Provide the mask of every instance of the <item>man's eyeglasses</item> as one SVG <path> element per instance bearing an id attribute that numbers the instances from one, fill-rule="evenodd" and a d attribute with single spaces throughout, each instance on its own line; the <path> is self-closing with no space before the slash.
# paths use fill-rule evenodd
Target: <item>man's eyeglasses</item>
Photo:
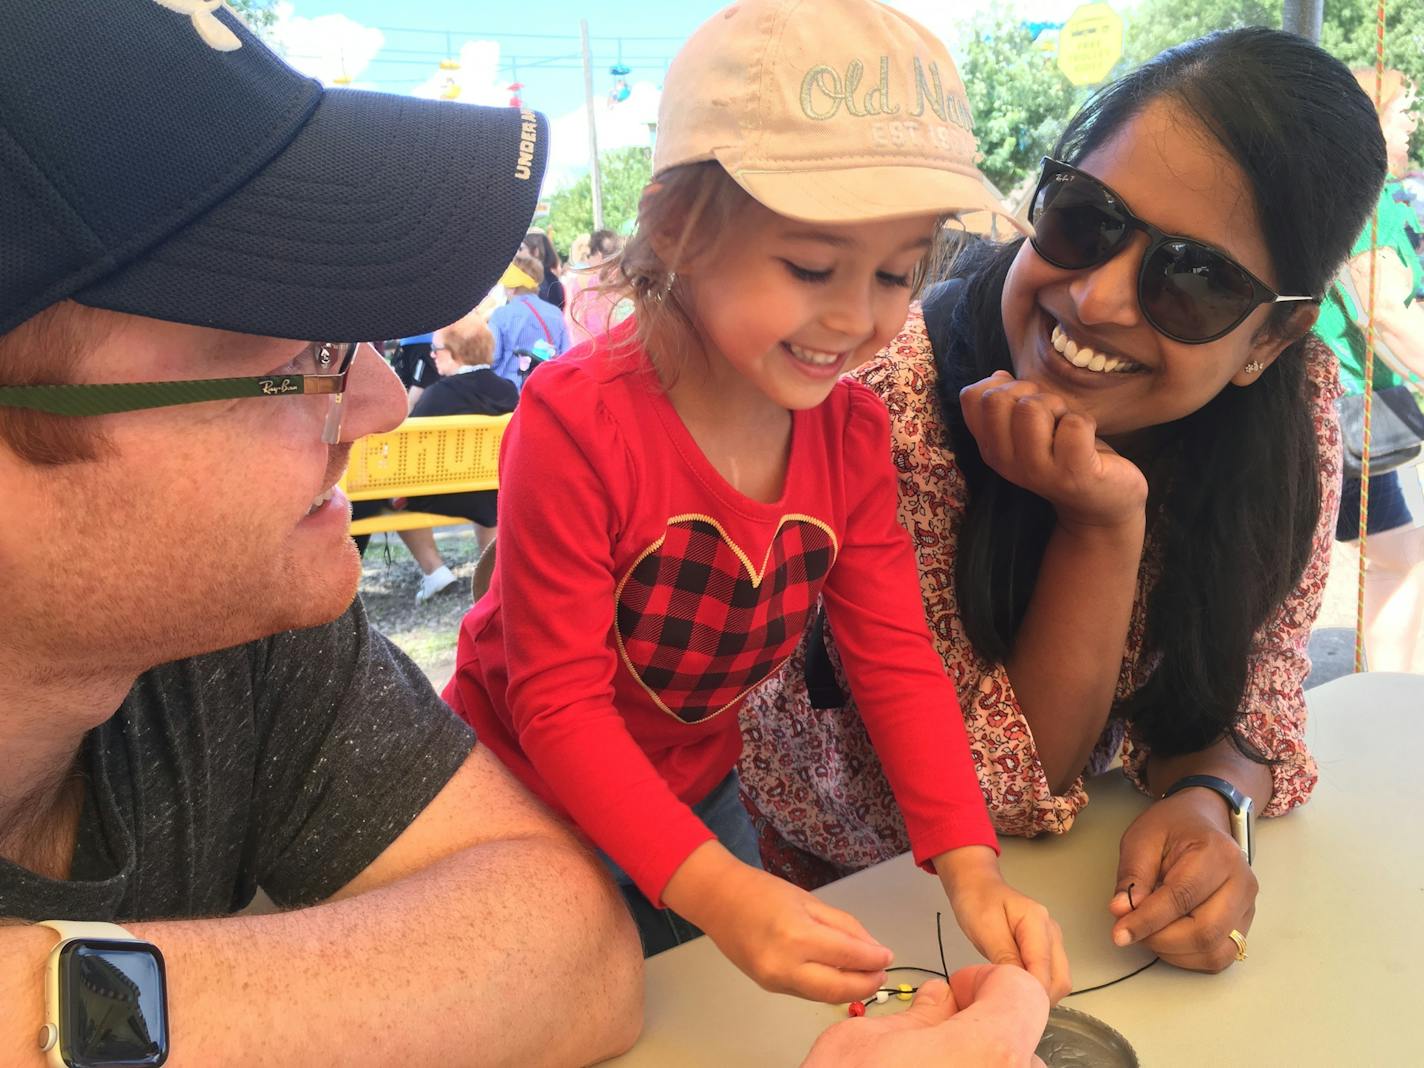
<path id="1" fill-rule="evenodd" d="M 1200 344 L 1214 341 L 1236 328 L 1257 306 L 1279 302 L 1320 301 L 1309 295 L 1279 295 L 1225 253 L 1194 239 L 1170 235 L 1135 216 L 1114 191 L 1094 177 L 1067 164 L 1045 157 L 1029 216 L 1033 229 L 1032 246 L 1045 261 L 1064 270 L 1082 270 L 1105 263 L 1124 249 L 1138 230 L 1147 234 L 1150 242 L 1142 257 L 1137 283 L 1138 302 L 1148 322 L 1164 336 L 1183 343 Z"/>
<path id="2" fill-rule="evenodd" d="M 294 362 L 294 372 L 260 376 L 157 382 L 51 385 L 0 386 L 0 407 L 22 408 L 56 415 L 91 416 L 221 400 L 252 398 L 280 398 L 324 394 L 332 398 L 321 436 L 326 444 L 337 444 L 340 438 L 344 394 L 350 368 L 360 342 L 312 342 Z"/>

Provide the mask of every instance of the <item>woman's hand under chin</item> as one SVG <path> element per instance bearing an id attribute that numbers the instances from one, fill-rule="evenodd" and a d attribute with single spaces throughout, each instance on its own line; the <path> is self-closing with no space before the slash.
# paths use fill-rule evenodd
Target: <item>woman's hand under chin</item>
<path id="1" fill-rule="evenodd" d="M 1071 410 L 1060 396 L 1044 391 L 1035 383 L 1016 379 L 1002 370 L 960 391 L 961 405 L 966 425 L 975 438 L 984 461 L 1003 478 L 1048 500 L 1056 509 L 1060 523 L 1081 528 L 1109 528 L 1142 522 L 1147 496 L 1147 482 L 1139 468 L 1097 437 L 1095 421 Z"/>
<path id="2" fill-rule="evenodd" d="M 1221 972 L 1236 960 L 1236 945 L 1229 934 L 1233 929 L 1244 936 L 1251 926 L 1259 884 L 1241 849 L 1230 834 L 1225 802 L 1211 790 L 1189 789 L 1154 803 L 1131 824 L 1121 842 L 1117 889 L 1108 909 L 1117 919 L 1113 927 L 1113 941 L 1121 946 L 1140 942 L 1170 964 L 1192 971 Z"/>

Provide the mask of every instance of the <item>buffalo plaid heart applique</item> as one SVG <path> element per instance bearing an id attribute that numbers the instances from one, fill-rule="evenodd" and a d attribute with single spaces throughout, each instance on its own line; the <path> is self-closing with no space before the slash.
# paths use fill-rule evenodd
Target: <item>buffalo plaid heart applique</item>
<path id="1" fill-rule="evenodd" d="M 778 668 L 795 648 L 838 549 L 834 533 L 819 520 L 797 515 L 783 517 L 759 570 L 716 522 L 704 515 L 672 517 L 663 536 L 641 554 L 618 585 L 616 627 L 622 660 L 661 709 L 688 723 L 698 723 L 725 710 Z"/>

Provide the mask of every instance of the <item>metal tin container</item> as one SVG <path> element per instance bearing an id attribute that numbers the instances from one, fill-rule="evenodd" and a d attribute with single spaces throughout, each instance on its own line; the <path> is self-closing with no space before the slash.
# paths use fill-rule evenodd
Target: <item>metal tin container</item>
<path id="1" fill-rule="evenodd" d="M 1048 1068 L 1139 1068 L 1139 1060 L 1131 1044 L 1116 1030 L 1089 1014 L 1059 1006 L 1050 1012 L 1044 1034 L 1035 1051 Z"/>

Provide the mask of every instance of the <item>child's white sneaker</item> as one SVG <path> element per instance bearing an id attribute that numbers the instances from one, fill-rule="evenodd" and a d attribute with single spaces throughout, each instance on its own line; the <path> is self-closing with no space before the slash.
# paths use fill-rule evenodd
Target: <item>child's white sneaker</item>
<path id="1" fill-rule="evenodd" d="M 457 581 L 456 577 L 447 566 L 442 565 L 433 572 L 423 576 L 416 594 L 416 603 L 423 603 L 449 587 Z"/>

